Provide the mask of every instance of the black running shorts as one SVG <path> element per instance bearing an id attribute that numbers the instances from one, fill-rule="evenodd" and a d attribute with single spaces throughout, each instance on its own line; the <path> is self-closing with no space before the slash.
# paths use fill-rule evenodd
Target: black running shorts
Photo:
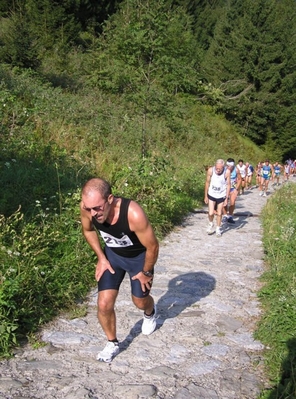
<path id="1" fill-rule="evenodd" d="M 215 198 L 208 194 L 208 199 L 214 202 L 216 202 L 217 205 L 224 202 L 226 198 L 227 197 L 219 198 Z"/>
<path id="2" fill-rule="evenodd" d="M 115 272 L 115 274 L 110 273 L 110 271 L 106 270 L 98 282 L 98 291 L 101 291 L 109 289 L 113 289 L 118 290 L 125 276 L 126 272 L 129 274 L 131 286 L 131 291 L 132 295 L 138 298 L 143 298 L 148 296 L 151 290 L 142 291 L 140 281 L 138 280 L 131 280 L 131 278 L 143 270 L 145 259 L 146 251 L 137 256 L 131 258 L 123 257 L 115 253 L 109 248 L 105 245 L 105 254 L 107 258 Z"/>

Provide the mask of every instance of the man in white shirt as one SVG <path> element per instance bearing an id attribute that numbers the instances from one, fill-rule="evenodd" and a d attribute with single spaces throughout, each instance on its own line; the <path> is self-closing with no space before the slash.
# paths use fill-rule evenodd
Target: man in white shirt
<path id="1" fill-rule="evenodd" d="M 241 158 L 238 162 L 237 167 L 239 170 L 241 178 L 241 192 L 240 190 L 239 194 L 244 194 L 245 184 L 246 186 L 247 169 L 246 165 L 244 164 L 242 159 Z"/>
<path id="2" fill-rule="evenodd" d="M 225 166 L 224 160 L 218 159 L 213 167 L 209 167 L 207 173 L 205 188 L 204 202 L 208 205 L 208 215 L 209 223 L 207 231 L 208 235 L 213 233 L 214 217 L 215 209 L 216 211 L 216 236 L 221 237 L 222 233 L 221 229 L 222 213 L 223 209 L 227 204 L 228 199 L 230 190 L 230 172 Z"/>

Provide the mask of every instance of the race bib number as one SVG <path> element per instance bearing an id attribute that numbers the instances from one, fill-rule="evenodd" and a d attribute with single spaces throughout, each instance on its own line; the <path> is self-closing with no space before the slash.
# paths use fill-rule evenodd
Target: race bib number
<path id="1" fill-rule="evenodd" d="M 218 192 L 221 190 L 221 187 L 217 187 L 212 185 L 212 187 L 211 187 L 213 191 Z"/>
<path id="2" fill-rule="evenodd" d="M 100 231 L 100 234 L 105 243 L 108 247 L 119 248 L 131 246 L 133 245 L 133 243 L 127 235 L 122 236 L 124 237 L 118 238 L 113 236 L 107 233 Z"/>

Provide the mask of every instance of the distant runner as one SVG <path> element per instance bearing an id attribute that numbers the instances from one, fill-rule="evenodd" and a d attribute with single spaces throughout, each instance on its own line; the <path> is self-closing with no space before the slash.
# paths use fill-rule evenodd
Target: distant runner
<path id="1" fill-rule="evenodd" d="M 233 218 L 235 207 L 236 200 L 237 198 L 241 183 L 241 177 L 239 169 L 236 165 L 235 167 L 235 162 L 233 158 L 228 158 L 226 163 L 227 167 L 230 172 L 230 176 L 231 186 L 229 196 L 229 204 L 224 205 L 223 214 L 223 222 L 227 222 L 231 224 L 234 224 L 235 222 Z"/>
<path id="2" fill-rule="evenodd" d="M 205 186 L 205 190 L 204 201 L 208 206 L 208 217 L 209 223 L 207 231 L 208 234 L 212 234 L 214 226 L 214 218 L 215 206 L 216 208 L 216 236 L 221 238 L 222 232 L 221 227 L 222 217 L 222 213 L 223 207 L 227 205 L 227 200 L 229 196 L 230 188 L 230 172 L 225 166 L 224 160 L 218 159 L 213 167 L 208 168 Z"/>
<path id="3" fill-rule="evenodd" d="M 273 167 L 270 163 L 269 160 L 265 160 L 265 161 L 262 167 L 262 173 L 260 186 L 260 190 L 259 195 L 262 196 L 266 197 L 267 190 L 268 188 L 269 182 L 274 172 Z"/>

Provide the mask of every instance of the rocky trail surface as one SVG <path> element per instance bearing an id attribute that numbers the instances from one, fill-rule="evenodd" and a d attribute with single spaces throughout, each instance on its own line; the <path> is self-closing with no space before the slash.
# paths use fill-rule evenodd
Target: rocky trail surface
<path id="1" fill-rule="evenodd" d="M 88 312 L 85 317 L 73 319 L 61 316 L 43 328 L 41 335 L 46 345 L 37 349 L 27 345 L 17 350 L 13 358 L 0 362 L 0 399 L 64 399 L 146 399 L 150 398 L 167 399 L 255 399 L 263 386 L 262 361 L 261 354 L 264 346 L 253 338 L 253 332 L 260 313 L 260 305 L 256 294 L 260 286 L 259 278 L 264 267 L 259 213 L 271 194 L 265 198 L 260 196 L 255 188 L 238 197 L 234 225 L 224 224 L 222 238 L 206 234 L 207 214 L 205 209 L 190 214 L 185 221 L 161 242 L 160 251 L 152 292 L 158 311 L 157 329 L 151 336 L 141 335 L 142 313 L 133 306 L 131 301 L 129 281 L 125 279 L 121 288 L 116 306 L 120 354 L 109 364 L 96 361 L 96 355 L 107 343 L 96 317 L 96 290 L 91 291 L 87 299 Z"/>

